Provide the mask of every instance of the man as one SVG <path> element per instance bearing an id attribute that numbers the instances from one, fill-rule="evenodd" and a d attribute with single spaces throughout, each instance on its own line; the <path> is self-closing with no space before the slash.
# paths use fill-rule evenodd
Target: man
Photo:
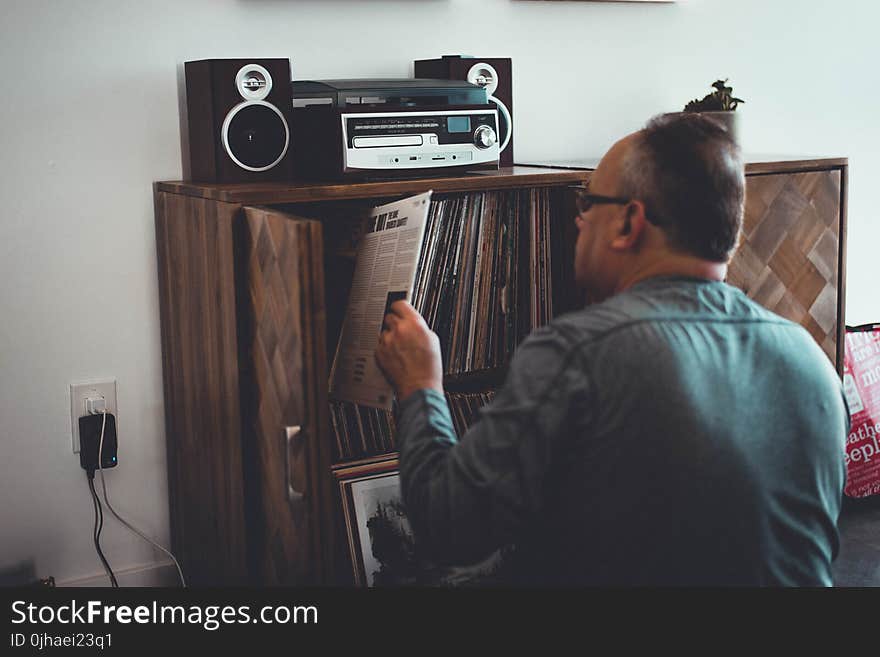
<path id="1" fill-rule="evenodd" d="M 825 356 L 805 330 L 750 301 L 742 292 L 722 282 L 740 230 L 744 200 L 744 168 L 739 150 L 723 127 L 697 114 L 658 116 L 643 129 L 614 144 L 592 175 L 589 192 L 580 195 L 575 263 L 576 281 L 585 288 L 592 304 L 533 332 L 517 349 L 502 389 L 459 443 L 444 400 L 438 340 L 410 305 L 398 301 L 386 319 L 376 357 L 398 394 L 401 489 L 416 537 L 436 558 L 453 563 L 474 562 L 504 545 L 515 545 L 511 583 L 545 585 L 832 585 L 831 564 L 838 550 L 837 522 L 845 479 L 844 448 L 849 419 L 839 379 Z"/>

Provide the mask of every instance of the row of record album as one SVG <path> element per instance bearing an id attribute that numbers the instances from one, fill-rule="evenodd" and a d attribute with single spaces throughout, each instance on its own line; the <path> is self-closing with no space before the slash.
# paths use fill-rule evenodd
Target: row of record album
<path id="1" fill-rule="evenodd" d="M 338 463 L 397 451 L 396 426 L 393 412 L 344 401 L 330 401 L 330 415 L 332 431 L 335 437 L 334 450 L 334 461 Z M 495 394 L 494 390 L 489 390 L 473 393 L 463 393 L 449 392 L 445 394 L 456 436 L 461 437 L 467 429 L 477 418 L 481 408 L 491 402 Z"/>
<path id="2" fill-rule="evenodd" d="M 411 303 L 439 336 L 446 375 L 499 367 L 506 364 L 517 345 L 535 328 L 546 324 L 553 315 L 551 210 L 559 192 L 549 188 L 480 192 L 433 200 L 430 206 Z"/>
<path id="3" fill-rule="evenodd" d="M 563 236 L 556 226 L 551 231 L 551 216 L 560 207 L 562 190 L 540 188 L 477 192 L 433 198 L 428 213 L 411 302 L 439 338 L 445 375 L 454 377 L 476 372 L 502 372 L 518 344 L 535 328 L 547 324 L 553 316 L 553 266 L 551 255 Z M 331 422 L 335 440 L 335 462 L 342 462 L 396 451 L 394 412 L 331 399 Z M 474 392 L 472 387 L 466 392 L 447 391 L 446 396 L 457 434 L 461 436 L 477 415 L 479 408 L 493 398 L 493 389 Z"/>

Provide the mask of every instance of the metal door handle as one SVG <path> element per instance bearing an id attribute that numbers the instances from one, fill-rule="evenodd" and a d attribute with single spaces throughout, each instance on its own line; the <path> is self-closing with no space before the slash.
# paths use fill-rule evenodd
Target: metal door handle
<path id="1" fill-rule="evenodd" d="M 306 432 L 304 428 L 299 425 L 285 427 L 285 463 L 286 461 L 285 493 L 289 502 L 300 502 L 304 500 L 306 496 L 305 491 L 299 492 L 294 485 L 294 469 L 292 461 L 293 452 L 295 447 L 300 444 L 305 445 Z"/>

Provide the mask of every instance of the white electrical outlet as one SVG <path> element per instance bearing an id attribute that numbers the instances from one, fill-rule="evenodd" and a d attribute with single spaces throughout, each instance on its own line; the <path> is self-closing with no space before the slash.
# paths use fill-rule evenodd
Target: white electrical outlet
<path id="1" fill-rule="evenodd" d="M 104 401 L 106 412 L 114 415 L 116 419 L 117 435 L 119 430 L 119 418 L 117 410 L 116 385 L 115 379 L 99 380 L 70 384 L 72 443 L 73 453 L 78 454 L 80 450 L 79 425 L 79 417 L 89 415 L 90 399 L 93 407 L 100 407 L 100 399 Z"/>

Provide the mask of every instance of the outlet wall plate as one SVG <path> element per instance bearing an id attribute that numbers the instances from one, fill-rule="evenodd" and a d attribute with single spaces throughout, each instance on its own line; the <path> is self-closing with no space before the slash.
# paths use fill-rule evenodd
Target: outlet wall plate
<path id="1" fill-rule="evenodd" d="M 80 453 L 79 418 L 89 414 L 86 405 L 86 399 L 103 397 L 105 400 L 107 413 L 113 414 L 116 418 L 117 434 L 118 435 L 119 418 L 117 404 L 116 379 L 101 379 L 70 384 L 71 422 L 72 449 L 74 454 Z"/>

